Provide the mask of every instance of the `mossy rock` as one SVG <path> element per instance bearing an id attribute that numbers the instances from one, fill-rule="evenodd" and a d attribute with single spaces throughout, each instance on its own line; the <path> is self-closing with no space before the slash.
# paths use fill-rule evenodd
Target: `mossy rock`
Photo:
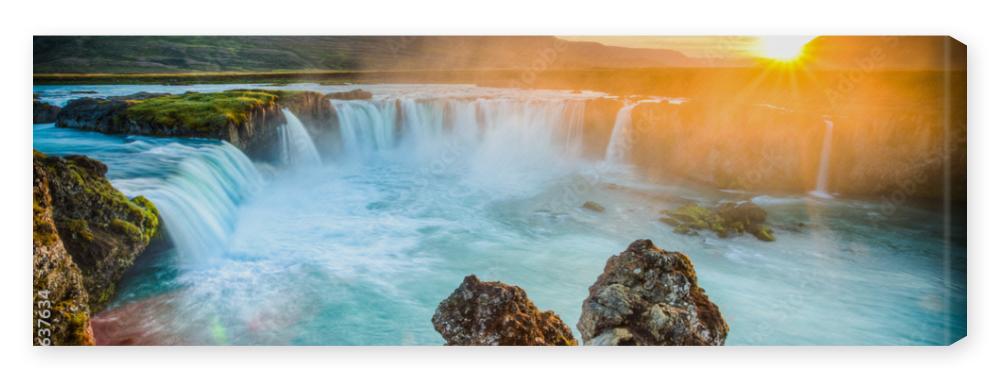
<path id="1" fill-rule="evenodd" d="M 36 345 L 91 345 L 95 343 L 90 327 L 89 295 L 83 284 L 83 276 L 60 240 L 53 218 L 53 203 L 49 190 L 48 171 L 38 160 L 46 157 L 42 154 L 35 151 L 33 167 L 33 297 L 32 342 Z"/>
<path id="2" fill-rule="evenodd" d="M 605 207 L 598 203 L 593 201 L 586 201 L 585 203 L 581 205 L 582 208 L 590 210 L 596 212 L 601 213 L 605 211 Z"/>
<path id="3" fill-rule="evenodd" d="M 712 208 L 705 207 L 694 203 L 688 203 L 674 210 L 662 210 L 659 221 L 674 227 L 673 232 L 680 234 L 693 235 L 702 230 L 712 231 L 721 239 L 748 233 L 763 241 L 775 241 L 772 229 L 764 225 L 768 213 L 752 202 L 735 203 L 727 202 Z"/>
<path id="4" fill-rule="evenodd" d="M 51 157 L 35 152 L 34 159 L 37 184 L 44 184 L 49 194 L 51 218 L 54 222 L 55 234 L 83 276 L 83 283 L 87 291 L 91 310 L 97 312 L 113 296 L 115 285 L 141 252 L 147 247 L 160 225 L 157 210 L 150 201 L 140 196 L 131 200 L 114 188 L 106 178 L 107 167 L 101 162 L 82 156 Z M 56 239 L 45 227 L 35 229 L 36 243 L 49 243 Z M 46 209 L 36 197 L 34 209 L 37 213 Z M 36 214 L 35 221 L 42 219 Z"/>
<path id="5" fill-rule="evenodd" d="M 192 92 L 176 95 L 168 95 L 131 101 L 125 114 L 128 119 L 143 124 L 181 128 L 187 131 L 201 132 L 208 135 L 231 125 L 237 125 L 247 122 L 252 111 L 266 107 L 272 106 L 281 101 L 291 101 L 306 92 L 267 90 L 231 90 L 217 93 L 200 93 Z"/>

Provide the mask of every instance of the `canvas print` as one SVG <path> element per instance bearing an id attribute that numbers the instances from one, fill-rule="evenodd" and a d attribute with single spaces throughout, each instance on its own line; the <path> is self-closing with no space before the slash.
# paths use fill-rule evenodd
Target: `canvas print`
<path id="1" fill-rule="evenodd" d="M 966 336 L 966 46 L 948 36 L 34 36 L 33 41 L 33 256 L 32 337 L 34 345 L 653 345 L 950 345 Z"/>

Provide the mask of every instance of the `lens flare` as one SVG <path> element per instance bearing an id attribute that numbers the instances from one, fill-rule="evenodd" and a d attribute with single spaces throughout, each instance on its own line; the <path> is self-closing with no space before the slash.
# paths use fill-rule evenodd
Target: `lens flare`
<path id="1" fill-rule="evenodd" d="M 754 55 L 776 61 L 789 62 L 797 60 L 802 56 L 805 46 L 816 37 L 814 36 L 764 36 L 757 38 L 757 41 L 752 50 Z"/>

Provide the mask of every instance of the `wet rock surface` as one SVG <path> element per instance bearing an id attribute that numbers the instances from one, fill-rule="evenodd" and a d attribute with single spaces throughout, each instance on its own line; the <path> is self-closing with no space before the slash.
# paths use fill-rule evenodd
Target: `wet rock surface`
<path id="1" fill-rule="evenodd" d="M 668 252 L 656 247 L 650 240 L 636 240 L 623 252 L 610 258 L 603 272 L 589 289 L 589 296 L 584 300 L 581 317 L 577 325 L 585 345 L 723 345 L 729 329 L 717 306 L 711 302 L 705 292 L 698 284 L 694 267 L 686 255 L 678 252 Z"/>
<path id="2" fill-rule="evenodd" d="M 577 345 L 571 331 L 554 312 L 539 310 L 520 287 L 509 285 L 499 282 L 482 282 L 474 275 L 469 275 L 451 295 L 440 303 L 432 319 L 435 329 L 444 337 L 447 345 Z"/>

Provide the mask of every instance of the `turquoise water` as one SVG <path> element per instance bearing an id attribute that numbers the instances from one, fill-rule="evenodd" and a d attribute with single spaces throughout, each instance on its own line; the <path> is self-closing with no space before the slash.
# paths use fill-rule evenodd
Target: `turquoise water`
<path id="1" fill-rule="evenodd" d="M 288 344 L 321 345 L 442 344 L 430 321 L 436 307 L 468 274 L 521 286 L 541 309 L 553 309 L 574 330 L 583 300 L 608 259 L 636 239 L 647 237 L 663 248 L 682 251 L 692 258 L 704 289 L 721 310 L 732 330 L 726 344 L 948 344 L 966 335 L 964 240 L 946 240 L 942 214 L 903 205 L 889 213 L 882 202 L 815 198 L 802 195 L 750 195 L 679 184 L 649 184 L 631 175 L 629 168 L 579 156 L 582 99 L 601 95 L 491 89 L 466 86 L 365 86 L 377 95 L 373 101 L 335 102 L 345 132 L 330 137 L 315 133 L 324 127 L 309 127 L 318 147 L 340 147 L 322 154 L 322 165 L 271 165 L 252 163 L 229 144 L 204 140 L 121 137 L 34 125 L 34 148 L 50 154 L 84 153 L 108 163 L 111 181 L 128 195 L 144 194 L 160 207 L 176 248 L 144 255 L 126 277 L 111 307 L 94 318 L 101 341 L 160 344 Z M 779 240 L 770 244 L 748 237 L 682 236 L 656 221 L 660 209 L 675 207 L 680 199 L 707 202 L 751 198 L 768 210 Z M 247 85 L 169 87 L 123 86 L 35 87 L 42 97 L 63 102 L 82 90 L 111 94 L 157 91 L 216 90 Z M 599 214 L 578 207 L 590 199 L 607 209 Z M 333 91 L 340 87 L 292 86 Z M 384 116 L 403 114 L 400 122 Z"/>

